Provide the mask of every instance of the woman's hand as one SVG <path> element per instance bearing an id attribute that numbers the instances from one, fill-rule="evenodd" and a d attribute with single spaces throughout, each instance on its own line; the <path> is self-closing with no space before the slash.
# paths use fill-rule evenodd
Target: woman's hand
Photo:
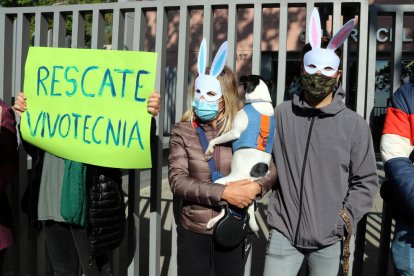
<path id="1" fill-rule="evenodd" d="M 13 107 L 14 110 L 19 117 L 21 117 L 21 114 L 26 111 L 27 107 L 26 101 L 26 97 L 24 93 L 20 91 L 16 98 Z"/>
<path id="2" fill-rule="evenodd" d="M 155 117 L 156 116 L 157 116 L 160 110 L 160 103 L 161 97 L 157 90 L 154 90 L 152 94 L 149 97 L 147 103 L 147 111 Z"/>
<path id="3" fill-rule="evenodd" d="M 252 182 L 248 179 L 243 179 L 245 180 L 241 180 L 227 183 L 226 187 L 222 195 L 222 199 L 226 201 L 232 205 L 236 206 L 239 208 L 244 208 L 250 205 L 260 191 L 260 186 L 256 182 Z"/>

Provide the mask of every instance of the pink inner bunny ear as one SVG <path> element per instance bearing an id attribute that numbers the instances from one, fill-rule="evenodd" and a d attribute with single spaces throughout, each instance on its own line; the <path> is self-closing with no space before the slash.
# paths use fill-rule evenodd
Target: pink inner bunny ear
<path id="1" fill-rule="evenodd" d="M 321 31 L 321 25 L 319 13 L 317 9 L 318 8 L 314 8 L 311 15 L 308 31 L 309 31 L 309 37 L 310 43 L 313 49 L 320 48 L 322 32 Z"/>
<path id="2" fill-rule="evenodd" d="M 333 51 L 340 47 L 348 37 L 352 31 L 354 26 L 354 19 L 351 19 L 339 30 L 331 40 L 327 47 L 329 49 L 333 50 Z"/>

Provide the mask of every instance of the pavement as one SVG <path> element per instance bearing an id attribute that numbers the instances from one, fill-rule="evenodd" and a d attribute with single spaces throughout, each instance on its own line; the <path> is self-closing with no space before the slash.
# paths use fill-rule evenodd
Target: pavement
<path id="1" fill-rule="evenodd" d="M 383 201 L 378 193 L 375 199 L 372 209 L 367 216 L 365 239 L 365 246 L 361 276 L 378 276 L 378 262 L 380 239 Z M 172 228 L 173 223 L 172 196 L 167 179 L 162 180 L 162 191 L 161 195 L 162 199 L 161 208 L 162 208 L 161 217 L 162 228 L 161 233 L 161 258 L 160 262 L 161 268 L 161 276 L 172 276 L 172 270 L 174 259 L 171 254 Z M 268 228 L 266 224 L 266 214 L 268 199 L 268 195 L 258 202 L 258 209 L 256 213 L 256 217 L 261 229 L 255 235 L 253 243 L 251 270 L 250 276 L 261 276 L 263 272 L 264 260 L 264 254 L 269 234 Z M 149 219 L 149 209 L 150 187 L 145 187 L 141 189 L 140 212 L 140 217 Z M 140 275 L 148 275 L 148 268 L 145 259 L 148 260 L 148 256 L 147 252 L 142 252 L 140 266 Z M 380 183 L 382 183 L 384 176 L 382 162 L 378 162 L 377 164 Z M 147 235 L 140 236 L 140 248 L 146 248 L 148 241 Z M 149 229 L 145 222 L 141 224 L 141 233 L 148 233 Z M 392 276 L 391 265 L 388 265 L 389 269 L 388 276 Z M 303 272 L 298 275 L 307 275 Z"/>

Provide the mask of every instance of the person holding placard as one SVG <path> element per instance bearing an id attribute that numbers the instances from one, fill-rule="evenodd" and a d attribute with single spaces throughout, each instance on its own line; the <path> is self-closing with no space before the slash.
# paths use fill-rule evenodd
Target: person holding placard
<path id="1" fill-rule="evenodd" d="M 13 110 L 0 99 L 0 274 L 1 274 L 3 258 L 7 247 L 11 245 L 13 236 L 12 233 L 12 221 L 11 212 L 6 193 L 5 188 L 12 180 L 15 175 L 16 175 L 18 167 L 17 141 L 16 130 L 16 122 Z"/>
<path id="2" fill-rule="evenodd" d="M 121 183 L 121 173 L 120 169 L 100 167 L 62 159 L 40 149 L 28 143 L 23 140 L 24 148 L 32 158 L 32 182 L 29 186 L 22 200 L 24 211 L 28 213 L 33 225 L 40 229 L 45 239 L 46 245 L 55 275 L 78 275 L 80 266 L 86 276 L 105 275 L 112 275 L 107 254 L 121 244 L 125 230 L 125 218 L 124 201 Z M 147 102 L 147 111 L 154 116 L 158 115 L 160 108 L 160 95 L 155 91 L 150 96 Z M 14 105 L 14 110 L 20 116 L 26 109 L 26 95 L 19 92 Z"/>

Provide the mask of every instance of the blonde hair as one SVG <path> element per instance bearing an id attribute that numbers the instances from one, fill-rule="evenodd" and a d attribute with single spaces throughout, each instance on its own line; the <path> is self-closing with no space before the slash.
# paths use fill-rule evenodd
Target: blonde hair
<path id="1" fill-rule="evenodd" d="M 225 133 L 231 129 L 234 118 L 239 109 L 238 104 L 239 99 L 238 94 L 237 84 L 235 76 L 232 70 L 226 65 L 223 70 L 217 77 L 220 83 L 224 100 L 224 111 L 222 118 L 219 120 L 222 122 L 220 127 L 219 134 Z M 188 90 L 189 97 L 190 101 L 189 107 L 182 117 L 181 120 L 182 122 L 187 121 L 193 122 L 196 116 L 191 105 L 191 101 L 193 100 L 194 96 L 194 86 L 195 80 L 198 76 L 198 73 L 193 79 L 190 84 Z M 208 75 L 210 69 L 209 66 L 206 70 Z"/>

